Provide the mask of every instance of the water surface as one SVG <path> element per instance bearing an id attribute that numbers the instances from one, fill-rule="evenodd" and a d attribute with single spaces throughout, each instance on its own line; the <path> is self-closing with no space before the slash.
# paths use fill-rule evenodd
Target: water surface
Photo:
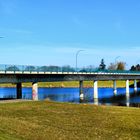
<path id="1" fill-rule="evenodd" d="M 94 93 L 93 88 L 84 88 L 84 99 L 82 100 L 79 99 L 79 88 L 39 88 L 38 90 L 39 100 L 44 100 L 46 99 L 59 102 L 64 102 L 83 103 L 90 103 L 99 104 L 112 105 L 131 106 L 139 106 L 140 100 L 140 96 L 139 92 L 135 93 L 133 88 L 130 88 L 130 98 L 126 98 L 125 94 L 126 90 L 125 88 L 118 88 L 117 91 L 117 97 L 114 97 L 113 90 L 113 88 L 99 88 L 98 91 L 99 96 L 98 94 L 99 99 L 98 100 L 94 100 L 93 97 Z M 0 97 L 1 99 L 6 98 L 16 98 L 16 88 L 0 88 Z M 22 91 L 22 98 L 25 99 L 32 99 L 32 88 L 23 88 Z M 138 88 L 138 91 L 140 91 L 140 88 Z"/>

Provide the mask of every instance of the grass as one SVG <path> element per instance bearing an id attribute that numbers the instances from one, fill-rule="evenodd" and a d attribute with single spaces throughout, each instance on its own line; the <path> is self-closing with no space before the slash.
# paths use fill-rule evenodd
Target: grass
<path id="1" fill-rule="evenodd" d="M 30 102 L 6 103 L 0 103 L 0 140 L 30 140 L 56 140 L 54 139 L 63 140 L 105 140 L 129 140 L 134 139 L 139 140 L 140 136 L 140 109 L 136 108 L 118 107 L 98 106 L 83 104 L 57 103 L 56 102 L 42 101 L 34 102 L 30 101 Z"/>
<path id="2" fill-rule="evenodd" d="M 79 87 L 79 82 L 75 81 L 70 81 L 68 82 L 39 82 L 38 85 L 40 87 Z M 113 87 L 113 81 L 98 81 L 98 86 L 101 87 Z M 84 87 L 93 87 L 93 82 L 91 81 L 84 81 Z M 126 82 L 124 81 L 117 81 L 117 87 L 125 87 Z M 15 87 L 15 84 L 11 84 L 10 83 L 6 84 L 0 84 L 0 87 Z M 25 87 L 30 87 L 33 85 L 30 83 L 22 83 L 22 86 Z M 134 83 L 133 81 L 130 81 L 130 85 Z"/>

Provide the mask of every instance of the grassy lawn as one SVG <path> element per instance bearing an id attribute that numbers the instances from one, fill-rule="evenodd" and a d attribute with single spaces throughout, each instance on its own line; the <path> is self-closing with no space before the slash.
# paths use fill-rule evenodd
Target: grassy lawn
<path id="1" fill-rule="evenodd" d="M 42 87 L 79 87 L 79 82 L 75 81 L 71 81 L 67 82 L 39 82 L 39 85 L 37 86 Z M 113 81 L 98 81 L 98 86 L 101 87 L 113 87 Z M 91 81 L 84 81 L 84 87 L 93 87 L 93 82 Z M 124 81 L 117 81 L 117 86 L 120 87 L 125 87 L 126 82 Z M 24 87 L 31 86 L 31 83 L 23 83 L 23 85 Z M 130 85 L 134 83 L 133 81 L 130 81 Z"/>
<path id="2" fill-rule="evenodd" d="M 84 140 L 88 139 L 94 140 L 98 139 L 107 140 L 111 139 L 114 140 L 119 140 L 137 139 L 139 140 L 140 136 L 140 109 L 138 108 L 116 107 L 98 106 L 82 104 L 56 103 L 55 102 L 43 101 L 36 102 L 28 101 L 30 102 L 6 103 L 0 103 L 0 140 L 16 140 L 20 139 L 31 140 L 54 140 L 58 139 L 63 140 L 67 140 L 71 139 L 76 140 Z"/>
<path id="3" fill-rule="evenodd" d="M 39 82 L 38 85 L 40 87 L 79 87 L 79 82 L 75 81 L 70 81 L 68 82 Z M 98 86 L 101 87 L 113 87 L 113 81 L 98 81 Z M 93 87 L 93 82 L 91 81 L 84 81 L 84 87 Z M 117 81 L 117 87 L 125 87 L 125 83 L 126 85 L 125 81 Z M 15 84 L 11 84 L 10 83 L 6 84 L 0 84 L 0 87 L 15 87 Z M 22 83 L 22 86 L 25 87 L 31 87 L 32 85 L 32 83 Z M 130 85 L 134 83 L 133 81 L 130 81 Z"/>

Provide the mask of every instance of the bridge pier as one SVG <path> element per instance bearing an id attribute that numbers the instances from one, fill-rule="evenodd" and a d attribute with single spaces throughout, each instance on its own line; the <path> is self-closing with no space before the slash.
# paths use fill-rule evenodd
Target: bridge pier
<path id="1" fill-rule="evenodd" d="M 117 90 L 116 79 L 115 81 L 114 79 L 113 84 L 114 92 L 113 90 L 115 97 L 117 94 Z"/>
<path id="2" fill-rule="evenodd" d="M 22 99 L 22 83 L 17 83 L 16 86 L 17 95 L 17 99 Z"/>
<path id="3" fill-rule="evenodd" d="M 35 102 L 36 101 L 38 100 L 38 85 L 35 81 L 33 84 L 32 82 L 32 98 Z"/>
<path id="4" fill-rule="evenodd" d="M 137 80 L 134 80 L 134 92 L 137 92 Z"/>
<path id="5" fill-rule="evenodd" d="M 98 81 L 95 80 L 94 83 L 94 104 L 98 105 Z"/>
<path id="6" fill-rule="evenodd" d="M 79 92 L 80 100 L 83 100 L 84 99 L 83 86 L 83 81 L 79 81 L 79 86 L 80 84 L 79 88 Z"/>
<path id="7" fill-rule="evenodd" d="M 129 97 L 129 80 L 126 80 L 126 97 Z"/>

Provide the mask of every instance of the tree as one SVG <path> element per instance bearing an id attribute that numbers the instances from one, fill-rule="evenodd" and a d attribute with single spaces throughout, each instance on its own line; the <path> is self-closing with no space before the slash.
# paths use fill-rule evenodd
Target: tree
<path id="1" fill-rule="evenodd" d="M 26 66 L 25 71 L 36 71 L 36 68 L 33 66 Z"/>
<path id="2" fill-rule="evenodd" d="M 104 62 L 104 59 L 101 59 L 101 64 L 99 66 L 99 70 L 105 70 L 106 66 Z"/>
<path id="3" fill-rule="evenodd" d="M 133 65 L 134 66 L 131 66 L 130 70 L 133 71 L 137 70 L 135 69 L 137 68 Z"/>
<path id="4" fill-rule="evenodd" d="M 117 65 L 117 70 L 125 70 L 126 63 L 124 62 L 118 62 Z"/>
<path id="5" fill-rule="evenodd" d="M 39 71 L 45 72 L 48 71 L 48 66 L 42 66 L 38 68 L 38 72 Z"/>
<path id="6" fill-rule="evenodd" d="M 136 70 L 139 71 L 140 71 L 140 65 L 138 63 L 136 66 Z"/>
<path id="7" fill-rule="evenodd" d="M 135 67 L 134 65 L 130 67 L 132 68 L 129 70 L 134 71 L 140 71 L 140 65 L 138 63 Z"/>
<path id="8" fill-rule="evenodd" d="M 96 68 L 92 65 L 90 65 L 86 67 L 86 71 L 89 72 L 93 72 L 95 69 Z"/>
<path id="9" fill-rule="evenodd" d="M 108 65 L 108 70 L 125 70 L 126 63 L 124 62 L 119 62 L 115 63 L 110 63 L 109 67 Z"/>
<path id="10" fill-rule="evenodd" d="M 116 70 L 117 66 L 118 65 L 114 63 L 110 63 L 109 67 L 108 65 L 108 70 Z"/>
<path id="11" fill-rule="evenodd" d="M 62 67 L 62 72 L 75 72 L 75 69 L 68 65 Z"/>
<path id="12" fill-rule="evenodd" d="M 7 71 L 19 71 L 19 68 L 14 65 L 12 66 L 10 66 L 5 69 Z"/>

